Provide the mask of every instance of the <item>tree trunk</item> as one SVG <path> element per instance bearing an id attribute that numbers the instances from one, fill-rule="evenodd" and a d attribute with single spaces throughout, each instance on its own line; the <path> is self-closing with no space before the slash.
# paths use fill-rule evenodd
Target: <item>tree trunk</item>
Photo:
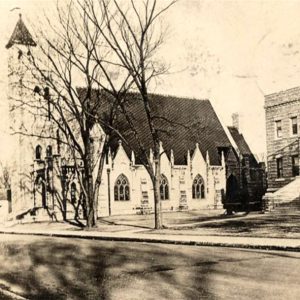
<path id="1" fill-rule="evenodd" d="M 160 229 L 163 227 L 162 218 L 161 206 L 160 191 L 160 157 L 159 150 L 157 156 L 155 159 L 155 174 L 153 182 L 154 189 L 154 193 L 155 213 L 155 229 Z"/>
<path id="2" fill-rule="evenodd" d="M 94 227 L 96 223 L 95 216 L 94 197 L 93 176 L 93 169 L 92 165 L 93 163 L 93 159 L 92 142 L 90 138 L 87 138 L 87 141 L 85 146 L 86 152 L 85 170 L 86 190 L 87 196 L 88 198 L 86 202 L 87 202 L 87 227 L 90 228 Z"/>
<path id="3" fill-rule="evenodd" d="M 92 175 L 91 173 L 88 179 L 87 177 L 87 191 L 88 197 L 87 217 L 87 227 L 90 228 L 94 227 L 96 223 L 95 221 L 94 206 L 93 188 L 93 184 Z"/>
<path id="4" fill-rule="evenodd" d="M 94 193 L 94 215 L 95 221 L 97 220 L 98 216 L 98 205 L 99 191 L 102 179 L 103 170 L 105 162 L 107 146 L 107 138 L 106 136 L 104 143 L 101 153 L 99 164 L 97 172 L 97 177 L 95 182 Z"/>

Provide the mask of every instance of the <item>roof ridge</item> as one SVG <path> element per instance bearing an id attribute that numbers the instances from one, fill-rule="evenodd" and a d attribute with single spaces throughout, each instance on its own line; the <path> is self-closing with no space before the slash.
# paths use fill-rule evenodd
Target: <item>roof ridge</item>
<path id="1" fill-rule="evenodd" d="M 202 99 L 194 97 L 192 97 L 182 96 L 169 94 L 157 93 L 149 92 L 148 95 L 153 96 L 161 96 L 165 98 L 169 98 L 183 100 L 188 100 L 205 101 L 209 101 L 210 103 L 210 99 L 206 98 L 202 98 Z M 128 94 L 132 94 L 139 95 L 139 93 L 134 91 L 129 91 Z M 76 88 L 81 89 L 85 89 L 85 87 L 83 86 L 79 86 Z M 98 91 L 100 91 L 96 88 L 93 88 L 93 90 Z M 105 92 L 105 90 L 101 89 L 100 90 L 103 91 Z"/>
<path id="2" fill-rule="evenodd" d="M 170 94 L 154 93 L 149 93 L 149 95 L 162 96 L 167 98 L 178 99 L 185 100 L 183 99 L 189 100 L 206 101 L 211 101 L 207 98 L 201 99 L 195 97 L 191 97 L 175 95 Z"/>

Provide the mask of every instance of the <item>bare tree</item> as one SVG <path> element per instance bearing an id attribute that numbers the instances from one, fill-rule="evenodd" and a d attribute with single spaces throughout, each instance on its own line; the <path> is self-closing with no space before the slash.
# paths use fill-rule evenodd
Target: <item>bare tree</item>
<path id="1" fill-rule="evenodd" d="M 146 0 L 137 2 L 132 0 L 125 3 L 115 0 L 100 0 L 96 1 L 90 0 L 85 0 L 81 6 L 89 19 L 95 26 L 111 52 L 111 61 L 122 70 L 122 73 L 133 81 L 135 90 L 141 97 L 150 135 L 149 137 L 152 141 L 153 149 L 153 160 L 151 155 L 144 146 L 141 140 L 137 126 L 133 121 L 130 111 L 127 109 L 126 102 L 118 100 L 122 111 L 134 135 L 139 148 L 138 155 L 149 174 L 153 184 L 154 190 L 155 216 L 155 228 L 158 229 L 163 226 L 162 221 L 160 191 L 160 162 L 161 158 L 160 135 L 161 131 L 166 130 L 161 127 L 161 120 L 168 122 L 166 118 L 154 114 L 148 91 L 149 87 L 158 77 L 167 73 L 168 69 L 167 65 L 158 59 L 157 54 L 160 47 L 164 42 L 166 33 L 161 24 L 162 18 L 164 14 L 176 1 L 170 1 L 163 7 L 159 6 L 162 2 L 155 0 Z M 101 66 L 104 63 L 96 57 L 97 64 Z M 109 75 L 104 73 L 109 82 Z"/>
<path id="2" fill-rule="evenodd" d="M 161 2 L 154 0 L 145 0 L 137 3 L 132 0 L 124 3 L 114 0 L 70 0 L 67 5 L 57 5 L 57 19 L 45 17 L 48 28 L 47 32 L 41 30 L 37 33 L 39 53 L 35 55 L 30 52 L 25 64 L 39 83 L 34 90 L 36 98 L 18 105 L 26 108 L 40 124 L 34 133 L 25 130 L 19 133 L 47 139 L 57 139 L 54 133 L 54 128 L 58 128 L 62 136 L 60 140 L 61 144 L 66 146 L 67 152 L 75 167 L 76 176 L 79 180 L 86 209 L 87 227 L 95 226 L 97 215 L 97 204 L 102 172 L 111 137 L 116 135 L 131 148 L 121 129 L 115 126 L 118 113 L 123 116 L 134 135 L 138 148 L 138 156 L 150 175 L 154 189 L 155 217 L 155 228 L 162 228 L 160 192 L 160 162 L 161 158 L 160 133 L 165 131 L 161 122 L 170 122 L 167 118 L 154 114 L 148 91 L 150 84 L 154 83 L 158 77 L 167 73 L 168 69 L 167 65 L 158 59 L 157 53 L 164 40 L 166 32 L 161 25 L 162 16 L 176 1 L 170 1 L 165 7 L 160 7 Z M 127 103 L 130 96 L 129 91 L 135 91 L 141 98 L 153 147 L 153 154 L 144 146 L 138 129 Z M 105 114 L 98 113 L 106 100 L 109 107 Z M 92 134 L 97 125 L 104 131 L 101 142 L 98 138 L 102 131 Z M 61 198 L 65 201 L 65 197 L 63 193 Z M 29 84 L 26 88 L 33 89 Z M 77 88 L 81 84 L 83 88 Z"/>
<path id="3" fill-rule="evenodd" d="M 102 82 L 103 71 L 110 72 L 110 66 L 116 67 L 105 58 L 110 55 L 103 43 L 100 30 L 90 21 L 85 12 L 75 1 L 69 1 L 67 5 L 58 3 L 56 11 L 57 18 L 45 16 L 47 27 L 47 33 L 41 28 L 36 34 L 38 41 L 38 50 L 36 55 L 30 51 L 24 60 L 24 64 L 32 74 L 37 84 L 33 89 L 32 83 L 23 82 L 24 88 L 35 91 L 35 97 L 17 104 L 17 108 L 21 107 L 26 109 L 36 123 L 33 130 L 20 130 L 18 133 L 43 139 L 53 139 L 60 143 L 65 150 L 63 154 L 68 156 L 68 161 L 72 163 L 81 188 L 81 199 L 84 204 L 87 228 L 96 225 L 99 189 L 101 182 L 101 176 L 112 132 L 122 137 L 114 127 L 114 122 L 118 108 L 118 101 L 114 98 L 105 98 L 110 104 L 106 114 L 99 117 L 97 113 L 100 105 L 105 105 L 105 100 L 102 99 L 101 89 L 105 86 Z M 127 75 L 119 85 L 115 84 L 114 94 L 123 93 L 127 91 L 132 83 Z M 57 201 L 61 196 L 60 206 L 65 220 L 66 218 L 65 209 L 67 186 L 62 189 L 61 194 L 56 193 Z M 97 64 L 95 57 L 103 62 L 101 65 Z M 59 142 L 55 129 L 59 129 Z M 101 128 L 106 131 L 104 136 L 101 132 Z M 78 212 L 75 207 L 75 217 Z M 78 88 L 81 84 L 85 88 Z"/>

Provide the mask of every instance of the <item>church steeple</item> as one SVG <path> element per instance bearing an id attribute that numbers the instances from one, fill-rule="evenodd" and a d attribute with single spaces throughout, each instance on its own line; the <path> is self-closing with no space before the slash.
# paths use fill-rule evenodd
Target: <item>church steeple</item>
<path id="1" fill-rule="evenodd" d="M 19 19 L 13 32 L 11 38 L 10 38 L 8 43 L 6 46 L 7 49 L 11 48 L 14 44 L 29 46 L 36 46 L 36 44 L 32 37 L 32 36 L 27 28 L 24 23 L 22 19 L 22 15 L 20 13 L 19 18 Z"/>

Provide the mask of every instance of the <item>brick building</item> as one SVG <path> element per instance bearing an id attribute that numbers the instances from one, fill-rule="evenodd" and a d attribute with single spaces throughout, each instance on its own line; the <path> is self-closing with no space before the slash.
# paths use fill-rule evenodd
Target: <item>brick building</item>
<path id="1" fill-rule="evenodd" d="M 284 186 L 294 180 L 299 174 L 299 132 L 300 110 L 300 87 L 294 88 L 265 96 L 266 127 L 267 147 L 268 179 L 268 191 L 273 192 Z"/>

